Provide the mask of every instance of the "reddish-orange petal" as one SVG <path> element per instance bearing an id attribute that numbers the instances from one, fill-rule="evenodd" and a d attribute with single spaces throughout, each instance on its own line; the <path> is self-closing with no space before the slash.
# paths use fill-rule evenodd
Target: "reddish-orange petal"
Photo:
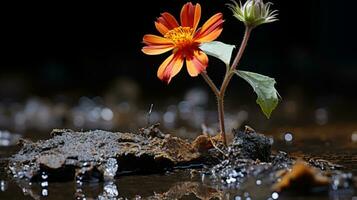
<path id="1" fill-rule="evenodd" d="M 195 31 L 197 27 L 200 20 L 201 14 L 201 7 L 199 3 L 198 3 L 195 5 L 194 5 L 190 2 L 184 5 L 181 11 L 180 17 L 181 21 L 181 26 L 186 27 L 190 27 L 194 29 L 194 31 Z"/>
<path id="2" fill-rule="evenodd" d="M 174 16 L 167 12 L 163 12 L 165 13 L 162 13 L 160 17 L 159 17 L 155 23 L 155 25 L 158 31 L 163 35 L 164 35 L 170 30 L 175 28 L 179 26 L 178 22 L 177 21 Z"/>
<path id="3" fill-rule="evenodd" d="M 157 72 L 157 77 L 168 84 L 174 76 L 178 74 L 181 69 L 183 65 L 183 58 L 181 54 L 177 53 L 169 56 L 160 66 Z"/>
<path id="4" fill-rule="evenodd" d="M 192 77 L 198 76 L 201 72 L 205 70 L 208 65 L 208 57 L 206 54 L 199 50 L 195 50 L 192 57 L 187 57 L 186 60 L 186 64 L 188 72 Z"/>
<path id="5" fill-rule="evenodd" d="M 168 45 L 172 44 L 172 41 L 166 38 L 160 36 L 148 34 L 144 35 L 143 39 L 143 43 L 144 43 L 148 45 Z"/>
<path id="6" fill-rule="evenodd" d="M 157 22 L 155 22 L 155 26 L 158 31 L 163 35 L 165 35 L 169 30 L 166 26 L 161 23 Z"/>
<path id="7" fill-rule="evenodd" d="M 222 27 L 224 21 L 223 18 L 223 14 L 221 13 L 217 13 L 217 14 L 213 16 L 208 20 L 205 23 L 199 31 L 195 34 L 194 39 L 197 42 L 210 42 L 216 39 L 221 33 L 223 28 Z"/>
<path id="8" fill-rule="evenodd" d="M 142 52 L 148 55 L 156 55 L 164 53 L 173 49 L 174 47 L 174 45 L 170 44 L 172 45 L 152 45 L 146 46 L 142 48 Z"/>
<path id="9" fill-rule="evenodd" d="M 218 29 L 217 29 L 211 32 L 204 36 L 202 36 L 199 38 L 195 40 L 195 41 L 199 43 L 210 42 L 218 38 L 223 30 L 222 28 Z"/>

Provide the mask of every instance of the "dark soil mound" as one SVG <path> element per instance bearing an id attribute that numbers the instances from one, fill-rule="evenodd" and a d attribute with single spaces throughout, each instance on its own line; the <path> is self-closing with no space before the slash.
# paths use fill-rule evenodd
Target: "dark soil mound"
<path id="1" fill-rule="evenodd" d="M 122 173 L 133 172 L 145 173 L 150 172 L 158 172 L 176 166 L 185 165 L 198 162 L 200 155 L 188 142 L 179 138 L 163 134 L 154 126 L 147 129 L 142 129 L 139 134 L 127 133 L 116 133 L 98 130 L 85 132 L 76 132 L 69 130 L 56 130 L 52 132 L 53 138 L 36 142 L 22 141 L 23 148 L 9 160 L 9 168 L 14 177 L 19 178 L 26 178 L 32 180 L 40 179 L 43 173 L 50 180 L 73 180 L 75 176 L 83 175 L 84 179 L 87 175 L 100 179 L 107 178 L 111 178 Z"/>

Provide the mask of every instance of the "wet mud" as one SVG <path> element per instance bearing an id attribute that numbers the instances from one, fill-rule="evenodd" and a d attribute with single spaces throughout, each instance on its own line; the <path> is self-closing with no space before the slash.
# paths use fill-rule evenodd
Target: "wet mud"
<path id="1" fill-rule="evenodd" d="M 356 180 L 351 173 L 342 172 L 343 166 L 320 159 L 309 158 L 307 161 L 300 158 L 290 156 L 285 152 L 281 151 L 275 152 L 271 151 L 272 140 L 261 134 L 254 132 L 238 131 L 234 130 L 234 139 L 232 144 L 225 149 L 226 153 L 225 158 L 218 164 L 211 166 L 207 166 L 204 170 L 204 176 L 209 183 L 223 189 L 232 188 L 240 188 L 243 183 L 252 178 L 256 180 L 257 186 L 262 184 L 270 186 L 271 191 L 275 191 L 280 193 L 313 194 L 319 194 L 324 193 L 349 190 L 353 193 L 356 187 Z"/>
<path id="2" fill-rule="evenodd" d="M 26 179 L 33 181 L 41 180 L 43 175 L 50 181 L 60 181 L 73 180 L 76 178 L 92 180 L 93 179 L 103 180 L 112 179 L 116 176 L 129 173 L 153 173 L 168 170 L 174 167 L 185 166 L 190 164 L 199 163 L 200 155 L 191 145 L 188 141 L 163 133 L 155 126 L 140 130 L 137 134 L 129 133 L 109 132 L 100 130 L 84 132 L 75 132 L 71 130 L 55 130 L 51 133 L 53 137 L 51 139 L 34 142 L 22 140 L 21 143 L 22 147 L 20 151 L 9 159 L 8 167 L 11 173 L 15 178 Z"/>
<path id="3" fill-rule="evenodd" d="M 272 151 L 272 139 L 262 134 L 257 133 L 253 130 L 247 130 L 243 131 L 233 130 L 234 135 L 233 142 L 226 148 L 218 139 L 202 136 L 191 143 L 185 140 L 161 132 L 156 124 L 148 128 L 142 129 L 137 133 L 117 133 L 102 131 L 75 132 L 70 130 L 53 130 L 51 139 L 36 142 L 26 141 L 21 142 L 22 148 L 18 153 L 12 156 L 9 160 L 8 168 L 10 173 L 19 183 L 28 180 L 34 182 L 76 180 L 80 182 L 101 182 L 103 179 L 107 186 L 102 195 L 114 195 L 108 190 L 116 185 L 107 185 L 117 177 L 126 174 L 148 174 L 165 172 L 182 167 L 186 168 L 194 166 L 200 168 L 191 171 L 192 177 L 198 177 L 201 183 L 186 181 L 177 184 L 165 192 L 155 194 L 148 199 L 167 199 L 174 198 L 179 199 L 188 194 L 193 195 L 198 198 L 203 199 L 225 198 L 222 192 L 228 189 L 241 189 L 243 185 L 253 181 L 255 185 L 265 185 L 272 192 L 277 192 L 281 195 L 294 193 L 303 194 L 331 194 L 341 191 L 348 191 L 353 194 L 356 187 L 356 180 L 351 173 L 343 172 L 343 166 L 331 163 L 325 160 L 311 158 L 303 160 L 289 155 L 282 151 Z"/>

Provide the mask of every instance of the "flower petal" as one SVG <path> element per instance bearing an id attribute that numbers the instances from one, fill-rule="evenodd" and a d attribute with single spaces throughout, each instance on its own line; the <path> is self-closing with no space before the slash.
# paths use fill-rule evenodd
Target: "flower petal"
<path id="1" fill-rule="evenodd" d="M 183 58 L 181 54 L 177 53 L 169 56 L 160 66 L 157 72 L 157 77 L 168 84 L 174 76 L 178 74 L 181 69 L 183 65 Z"/>
<path id="2" fill-rule="evenodd" d="M 222 28 L 218 29 L 217 29 L 211 32 L 206 35 L 200 37 L 200 38 L 194 40 L 199 43 L 209 42 L 213 41 L 218 38 L 223 30 Z"/>
<path id="3" fill-rule="evenodd" d="M 162 13 L 160 17 L 159 17 L 155 23 L 155 25 L 158 31 L 163 35 L 164 35 L 170 30 L 175 28 L 179 26 L 178 22 L 177 21 L 174 16 L 167 12 L 163 12 L 165 13 Z"/>
<path id="4" fill-rule="evenodd" d="M 199 50 L 195 50 L 192 57 L 187 57 L 186 60 L 186 64 L 188 72 L 192 77 L 198 76 L 201 72 L 205 70 L 208 65 L 208 56 L 203 52 Z"/>
<path id="5" fill-rule="evenodd" d="M 170 45 L 149 45 L 142 48 L 142 52 L 148 55 L 156 55 L 161 54 L 173 49 L 174 47 L 174 45 L 172 44 Z"/>
<path id="6" fill-rule="evenodd" d="M 143 43 L 144 43 L 148 45 L 167 45 L 172 44 L 172 41 L 171 40 L 160 36 L 148 34 L 144 35 L 143 39 Z"/>
<path id="7" fill-rule="evenodd" d="M 157 22 L 155 22 L 155 26 L 158 31 L 163 35 L 165 35 L 169 30 L 166 26 L 161 23 Z"/>
<path id="8" fill-rule="evenodd" d="M 181 11 L 180 17 L 181 19 L 181 26 L 186 27 L 190 27 L 194 29 L 195 32 L 200 20 L 201 14 L 201 7 L 199 3 L 198 3 L 195 5 L 194 5 L 190 2 L 184 5 Z"/>
<path id="9" fill-rule="evenodd" d="M 216 39 L 221 33 L 223 28 L 222 27 L 224 21 L 223 18 L 223 14 L 221 13 L 217 13 L 208 20 L 205 23 L 199 31 L 195 34 L 194 38 L 196 42 L 210 42 Z"/>

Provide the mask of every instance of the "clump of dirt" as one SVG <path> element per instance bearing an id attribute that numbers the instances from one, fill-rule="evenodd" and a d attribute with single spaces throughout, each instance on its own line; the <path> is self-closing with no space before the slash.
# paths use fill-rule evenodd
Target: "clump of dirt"
<path id="1" fill-rule="evenodd" d="M 130 172 L 146 173 L 162 171 L 171 168 L 175 166 L 186 165 L 199 162 L 200 154 L 188 141 L 163 133 L 157 128 L 157 124 L 148 128 L 139 130 L 139 134 L 101 131 L 76 132 L 71 130 L 54 130 L 51 134 L 53 138 L 36 142 L 26 141 L 21 141 L 22 149 L 16 154 L 9 159 L 9 169 L 13 176 L 17 178 L 25 178 L 32 181 L 41 179 L 44 175 L 50 181 L 72 180 L 76 177 L 82 180 L 87 178 L 107 179 L 111 179 L 120 174 Z"/>
<path id="2" fill-rule="evenodd" d="M 267 137 L 262 134 L 250 131 L 244 131 L 244 132 L 236 130 L 233 130 L 234 138 L 232 144 L 229 146 L 228 150 L 228 154 L 231 159 L 245 159 L 258 160 L 263 162 L 267 162 L 271 160 L 271 151 L 272 139 Z"/>
<path id="3" fill-rule="evenodd" d="M 272 139 L 265 136 L 254 131 L 239 131 L 233 130 L 234 136 L 233 143 L 225 149 L 220 150 L 225 158 L 218 164 L 206 167 L 204 171 L 204 177 L 208 177 L 210 182 L 223 188 L 239 188 L 239 186 L 250 178 L 258 180 L 257 184 L 273 185 L 272 190 L 281 192 L 285 190 L 304 193 L 311 193 L 331 190 L 335 191 L 341 189 L 353 189 L 354 185 L 354 180 L 351 173 L 344 173 L 338 170 L 342 167 L 321 159 L 316 160 L 311 157 L 306 163 L 294 158 L 289 157 L 287 153 L 281 151 L 274 153 L 271 152 Z"/>
<path id="4" fill-rule="evenodd" d="M 233 142 L 225 149 L 222 151 L 226 151 L 224 160 L 219 164 L 209 167 L 205 171 L 206 173 L 214 183 L 221 183 L 224 185 L 235 185 L 244 182 L 250 175 L 258 178 L 264 174 L 286 168 L 292 164 L 293 160 L 284 152 L 279 152 L 273 156 L 271 152 L 272 139 L 253 131 L 243 131 L 233 130 L 234 136 Z"/>

